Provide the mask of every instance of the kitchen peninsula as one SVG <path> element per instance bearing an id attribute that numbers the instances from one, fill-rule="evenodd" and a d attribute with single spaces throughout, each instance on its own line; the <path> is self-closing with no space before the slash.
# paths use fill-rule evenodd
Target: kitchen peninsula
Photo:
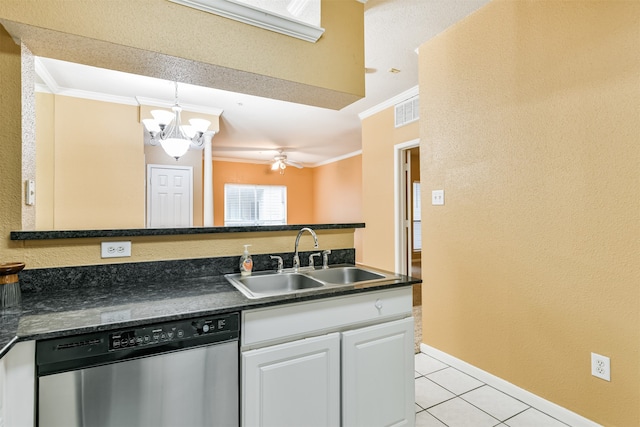
<path id="1" fill-rule="evenodd" d="M 265 356 L 277 350 L 280 355 L 291 355 L 293 365 L 300 366 L 295 351 L 311 341 L 331 342 L 332 352 L 321 347 L 319 354 L 328 355 L 339 365 L 331 364 L 331 387 L 337 388 L 337 396 L 350 401 L 347 405 L 354 408 L 350 416 L 358 417 L 357 403 L 353 398 L 353 388 L 347 387 L 340 377 L 340 364 L 350 363 L 334 349 L 348 345 L 351 334 L 368 336 L 382 326 L 395 328 L 391 335 L 401 337 L 397 343 L 403 350 L 402 362 L 394 365 L 407 375 L 406 385 L 413 386 L 413 336 L 411 312 L 411 285 L 420 282 L 412 278 L 390 273 L 387 280 L 349 284 L 256 299 L 247 298 L 224 278 L 224 274 L 238 272 L 238 256 L 216 257 L 129 263 L 74 266 L 25 270 L 21 275 L 23 302 L 19 310 L 7 310 L 2 315 L 1 345 L 4 358 L 10 361 L 13 352 L 18 351 L 30 358 L 35 372 L 36 358 L 35 343 L 49 340 L 73 338 L 79 334 L 121 334 L 125 331 L 142 331 L 148 325 L 161 323 L 173 325 L 198 319 L 214 319 L 238 312 L 241 319 L 239 348 L 241 352 L 239 384 L 254 381 Z M 292 262 L 292 253 L 275 251 L 271 253 L 253 253 L 255 271 L 276 271 L 271 255 L 281 256 L 287 268 Z M 241 394 L 241 417 L 243 421 L 278 414 L 278 410 L 265 414 L 250 412 L 259 406 L 255 403 L 266 396 Z M 310 330 L 286 332 L 284 327 L 275 326 L 270 329 L 282 332 L 279 336 L 262 337 L 253 326 L 271 322 L 277 325 L 284 320 L 286 324 L 313 325 Z M 355 264 L 355 248 L 332 248 L 330 264 Z M 402 399 L 394 403 L 397 416 L 398 402 L 408 408 L 407 416 L 413 416 L 413 398 L 404 389 L 398 394 Z M 334 400 L 319 404 L 335 422 L 341 402 Z M 327 314 L 327 310 L 337 310 L 334 315 L 320 315 L 322 325 L 311 319 L 296 321 L 299 312 Z M 243 230 L 249 244 L 259 232 Z M 312 251 L 304 250 L 299 253 L 304 265 Z M 148 239 L 154 236 L 135 236 L 134 249 L 138 243 L 136 239 Z M 350 367 L 356 377 L 352 382 L 364 374 Z M 318 231 L 322 245 L 322 226 L 313 225 Z M 275 380 L 266 387 L 274 387 L 282 381 Z M 265 233 L 289 232 L 293 230 L 273 230 Z M 10 370 L 6 380 L 8 385 L 12 380 Z M 355 319 L 348 313 L 359 313 Z M 38 377 L 32 379 L 34 387 Z M 94 241 L 95 236 L 85 238 Z"/>

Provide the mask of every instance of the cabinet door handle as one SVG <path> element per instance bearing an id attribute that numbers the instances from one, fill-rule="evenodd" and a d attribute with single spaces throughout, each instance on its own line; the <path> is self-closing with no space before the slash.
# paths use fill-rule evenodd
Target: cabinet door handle
<path id="1" fill-rule="evenodd" d="M 382 300 L 378 299 L 377 299 L 375 303 L 375 307 L 379 310 L 381 310 L 383 306 Z"/>

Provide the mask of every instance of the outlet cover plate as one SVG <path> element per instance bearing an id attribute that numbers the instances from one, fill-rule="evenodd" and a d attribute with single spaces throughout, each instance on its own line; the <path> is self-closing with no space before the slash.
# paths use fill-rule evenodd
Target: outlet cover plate
<path id="1" fill-rule="evenodd" d="M 101 258 L 107 258 L 130 257 L 131 255 L 131 241 L 123 241 L 121 242 L 101 242 Z"/>
<path id="2" fill-rule="evenodd" d="M 607 381 L 611 381 L 610 376 L 610 358 L 605 356 L 600 355 L 595 353 L 591 353 L 591 372 L 593 376 L 600 378 Z"/>

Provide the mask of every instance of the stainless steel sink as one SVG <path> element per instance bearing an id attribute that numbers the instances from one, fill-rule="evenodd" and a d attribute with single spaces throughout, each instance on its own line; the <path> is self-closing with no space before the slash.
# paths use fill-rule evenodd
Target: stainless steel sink
<path id="1" fill-rule="evenodd" d="M 227 280 L 246 296 L 253 299 L 271 296 L 306 292 L 325 287 L 371 282 L 394 279 L 396 276 L 368 270 L 350 265 L 340 265 L 326 269 L 300 268 L 298 272 L 291 270 L 278 273 L 270 271 L 254 273 L 250 276 L 242 276 L 238 273 L 224 275 Z"/>
<path id="2" fill-rule="evenodd" d="M 325 283 L 303 274 L 295 273 L 270 273 L 264 274 L 256 274 L 249 276 L 242 276 L 239 274 L 229 274 L 225 276 L 230 283 L 250 298 L 256 298 L 268 296 L 300 292 L 306 290 L 322 287 Z"/>
<path id="3" fill-rule="evenodd" d="M 381 274 L 355 267 L 337 267 L 333 268 L 310 271 L 307 274 L 312 277 L 328 283 L 337 284 L 347 284 L 375 280 L 385 279 L 387 277 Z"/>

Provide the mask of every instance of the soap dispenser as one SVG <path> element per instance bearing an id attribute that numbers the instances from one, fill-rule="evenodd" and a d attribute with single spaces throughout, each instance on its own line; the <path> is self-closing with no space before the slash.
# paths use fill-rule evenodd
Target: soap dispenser
<path id="1" fill-rule="evenodd" d="M 251 255 L 249 254 L 248 247 L 252 245 L 244 245 L 244 250 L 243 254 L 240 259 L 240 271 L 242 276 L 250 275 L 253 267 L 253 261 Z"/>

